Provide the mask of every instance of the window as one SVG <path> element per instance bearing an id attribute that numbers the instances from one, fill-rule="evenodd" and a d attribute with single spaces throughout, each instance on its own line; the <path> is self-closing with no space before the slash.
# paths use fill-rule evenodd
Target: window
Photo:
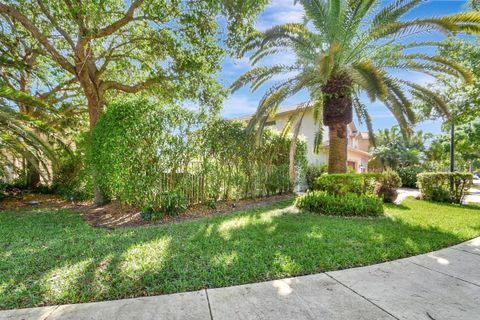
<path id="1" fill-rule="evenodd" d="M 274 119 L 273 121 L 269 121 L 265 123 L 265 125 L 266 127 L 271 126 L 275 126 L 276 125 L 276 121 Z"/>

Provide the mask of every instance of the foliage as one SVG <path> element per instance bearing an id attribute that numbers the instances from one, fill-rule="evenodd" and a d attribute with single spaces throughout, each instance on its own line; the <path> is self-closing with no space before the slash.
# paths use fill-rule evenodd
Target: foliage
<path id="1" fill-rule="evenodd" d="M 184 194 L 178 191 L 172 190 L 174 191 L 169 191 L 164 193 L 161 198 L 161 202 L 160 206 L 163 212 L 168 215 L 176 215 L 182 212 L 186 209 L 188 205 L 188 201 Z"/>
<path id="2" fill-rule="evenodd" d="M 422 167 L 416 166 L 408 166 L 404 167 L 401 167 L 396 170 L 401 179 L 402 185 L 404 187 L 413 188 L 417 188 L 417 175 L 425 171 Z"/>
<path id="3" fill-rule="evenodd" d="M 471 173 L 455 172 L 430 172 L 428 173 L 422 173 L 418 175 L 418 184 L 423 199 L 432 201 L 456 203 L 462 203 L 463 200 L 472 184 L 473 176 Z"/>
<path id="4" fill-rule="evenodd" d="M 13 44 L 30 42 L 37 46 L 31 51 L 35 56 L 40 52 L 43 59 L 52 65 L 52 71 L 69 75 L 65 83 L 75 85 L 82 93 L 82 101 L 70 105 L 75 112 L 84 112 L 87 105 L 90 128 L 94 128 L 107 102 L 123 94 L 130 94 L 149 90 L 150 94 L 170 103 L 189 100 L 207 108 L 218 110 L 225 92 L 217 80 L 216 73 L 220 67 L 223 55 L 226 51 L 225 41 L 231 48 L 242 44 L 251 30 L 255 17 L 266 4 L 266 0 L 257 1 L 251 0 L 244 1 L 230 0 L 189 1 L 137 0 L 128 1 L 108 0 L 99 1 L 14 0 L 0 3 L 0 17 L 2 44 L 4 40 L 3 30 L 12 30 L 17 39 Z M 100 190 L 95 179 L 95 202 L 99 204 L 105 202 L 104 190 Z M 15 93 L 16 101 L 26 99 L 10 89 L 10 97 Z M 0 97 L 5 94 L 4 86 L 0 81 Z M 67 93 L 66 101 L 73 102 Z"/>
<path id="5" fill-rule="evenodd" d="M 2 182 L 0 182 L 0 201 L 1 201 L 5 198 L 6 184 Z"/>
<path id="6" fill-rule="evenodd" d="M 459 171 L 469 171 L 473 169 L 480 168 L 480 162 L 479 160 L 480 154 L 477 146 L 480 144 L 480 118 L 463 123 L 465 124 L 455 126 L 455 169 Z M 443 129 L 444 133 L 434 138 L 426 152 L 427 160 L 426 164 L 428 169 L 439 171 L 448 170 L 450 158 L 450 135 L 448 126 L 444 126 Z"/>
<path id="7" fill-rule="evenodd" d="M 306 168 L 305 176 L 307 185 L 307 188 L 311 190 L 314 188 L 314 183 L 316 179 L 317 178 L 328 171 L 328 166 L 325 164 L 309 164 Z"/>
<path id="8" fill-rule="evenodd" d="M 80 84 L 86 98 L 98 99 L 97 104 L 90 107 L 98 107 L 113 91 L 131 93 L 157 86 L 152 92 L 161 96 L 177 99 L 189 98 L 209 104 L 218 99 L 219 87 L 213 74 L 218 70 L 225 47 L 218 39 L 225 39 L 232 48 L 242 43 L 251 30 L 256 15 L 263 9 L 267 1 L 167 1 L 131 1 L 103 0 L 101 6 L 90 1 L 59 2 L 55 0 L 29 1 L 18 0 L 0 4 L 2 20 L 15 25 L 15 32 L 37 44 L 43 55 L 59 68 L 72 76 L 75 83 Z M 74 65 L 78 58 L 85 62 L 81 67 Z M 90 90 L 94 88 L 98 90 L 93 94 Z"/>
<path id="9" fill-rule="evenodd" d="M 413 166 L 422 164 L 425 160 L 426 143 L 432 136 L 430 133 L 425 133 L 421 130 L 416 131 L 407 136 L 402 135 L 398 126 L 394 126 L 391 128 L 380 130 L 375 134 L 375 145 L 371 151 L 373 158 L 379 165 L 381 170 L 388 168 L 395 170 L 401 167 L 408 166 Z"/>
<path id="10" fill-rule="evenodd" d="M 93 183 L 91 173 L 91 166 L 89 166 L 86 160 L 86 154 L 88 151 L 88 143 L 89 136 L 83 133 L 82 132 L 75 141 L 75 148 L 71 154 L 67 154 L 66 152 L 58 152 L 59 156 L 58 164 L 53 173 L 52 183 L 51 188 L 58 194 L 67 199 L 76 200 L 83 200 L 90 199 L 93 195 Z"/>
<path id="11" fill-rule="evenodd" d="M 371 195 L 348 193 L 341 195 L 336 195 L 321 191 L 309 191 L 304 195 L 298 196 L 294 204 L 300 209 L 327 215 L 350 216 L 359 216 L 363 217 L 370 216 L 378 216 L 382 215 L 384 211 L 383 206 L 383 202 L 379 197 Z"/>
<path id="12" fill-rule="evenodd" d="M 152 295 L 199 290 L 207 287 L 214 288 L 282 278 L 379 263 L 433 251 L 471 239 L 480 235 L 478 227 L 479 206 L 453 205 L 406 199 L 401 206 L 385 205 L 386 217 L 358 219 L 294 212 L 291 207 L 292 201 L 287 199 L 271 205 L 253 208 L 244 211 L 146 228 L 122 228 L 111 230 L 90 227 L 77 212 L 47 208 L 29 208 L 0 212 L 0 247 L 4 249 L 0 265 L 0 309 L 8 309 L 107 300 L 145 296 L 145 291 Z"/>
<path id="13" fill-rule="evenodd" d="M 216 209 L 218 205 L 218 201 L 217 200 L 212 198 L 213 199 L 207 199 L 202 203 L 209 208 L 214 209 Z"/>
<path id="14" fill-rule="evenodd" d="M 394 203 L 398 195 L 397 188 L 401 187 L 402 183 L 401 179 L 397 172 L 389 169 L 389 170 L 384 171 L 375 188 L 375 193 L 386 202 Z"/>
<path id="15" fill-rule="evenodd" d="M 152 221 L 157 220 L 163 217 L 163 213 L 155 210 L 152 206 L 148 206 L 144 208 L 143 208 L 140 213 L 141 219 L 144 221 Z"/>
<path id="16" fill-rule="evenodd" d="M 379 182 L 382 186 L 383 188 L 388 189 L 394 189 L 398 188 L 402 186 L 402 181 L 399 175 L 396 171 L 391 170 L 387 170 L 382 173 L 382 174 L 379 180 Z"/>
<path id="17" fill-rule="evenodd" d="M 373 195 L 375 192 L 375 187 L 377 183 L 382 177 L 382 173 L 363 173 L 359 174 L 326 174 L 322 175 L 315 180 L 315 190 L 325 191 L 330 194 L 340 195 L 344 195 L 348 193 L 354 193 L 358 195 Z"/>
<path id="18" fill-rule="evenodd" d="M 467 84 L 455 78 L 444 75 L 436 77 L 436 82 L 430 85 L 432 90 L 436 92 L 447 103 L 450 113 L 445 117 L 444 113 L 439 112 L 428 102 L 417 102 L 417 108 L 423 118 L 430 119 L 434 119 L 443 118 L 447 124 L 453 121 L 457 124 L 468 122 L 476 118 L 480 117 L 480 76 L 480 39 L 464 39 L 452 37 L 440 43 L 439 52 L 442 56 L 449 57 L 469 70 L 470 70 L 473 76 L 471 82 Z"/>
<path id="19" fill-rule="evenodd" d="M 156 102 L 145 99 L 130 99 L 108 105 L 92 135 L 92 149 L 88 161 L 97 173 L 97 181 L 107 194 L 124 202 L 142 207 L 152 206 L 157 210 L 170 210 L 170 199 L 175 203 L 172 213 L 183 206 L 179 197 L 186 197 L 189 204 L 203 202 L 209 199 L 235 199 L 281 193 L 291 190 L 288 179 L 288 167 L 290 139 L 272 131 L 265 131 L 259 145 L 255 144 L 254 138 L 246 132 L 245 123 L 213 119 L 202 113 L 195 113 L 179 107 L 162 106 Z M 300 167 L 306 160 L 306 145 L 302 142 L 297 149 L 296 161 Z M 173 200 L 173 193 L 178 197 Z"/>
<path id="20" fill-rule="evenodd" d="M 65 141 L 66 135 L 63 126 L 66 116 L 70 119 L 78 118 L 70 113 L 67 106 L 75 102 L 75 91 L 70 82 L 66 80 L 65 73 L 60 71 L 45 57 L 45 53 L 37 41 L 32 39 L 18 24 L 2 15 L 0 22 L 0 71 L 3 75 L 0 80 L 0 119 L 6 116 L 7 120 L 0 120 L 1 124 L 0 134 L 2 142 L 0 148 L 4 158 L 0 165 L 8 167 L 11 172 L 16 171 L 15 175 L 21 174 L 26 176 L 27 187 L 31 189 L 38 187 L 41 179 L 47 184 L 52 181 L 52 171 L 58 163 L 56 148 L 62 149 L 67 148 Z M 22 161 L 24 165 L 18 166 Z"/>
<path id="21" fill-rule="evenodd" d="M 472 83 L 472 73 L 447 55 L 423 53 L 421 49 L 427 45 L 436 48 L 441 44 L 437 41 L 419 41 L 418 34 L 426 32 L 451 33 L 479 33 L 480 12 L 464 12 L 448 16 L 408 19 L 404 17 L 422 2 L 418 0 L 404 1 L 394 1 L 382 7 L 379 1 L 338 1 L 334 0 L 324 1 L 298 0 L 305 10 L 304 22 L 278 25 L 252 36 L 243 51 L 244 54 L 253 52 L 249 57 L 253 64 L 280 52 L 293 51 L 297 59 L 291 64 L 278 64 L 255 67 L 238 78 L 231 86 L 232 92 L 248 84 L 253 91 L 259 89 L 267 81 L 279 75 L 282 79 L 267 89 L 260 101 L 257 110 L 250 123 L 250 128 L 261 131 L 269 118 L 275 115 L 281 103 L 290 97 L 305 90 L 309 91 L 309 101 L 299 105 L 297 116 L 291 118 L 285 128 L 292 127 L 293 123 L 300 121 L 307 105 L 314 109 L 314 119 L 318 130 L 315 144 L 320 146 L 323 125 L 344 124 L 351 121 L 352 109 L 356 112 L 359 119 L 366 124 L 373 138 L 372 124 L 366 106 L 360 102 L 359 93 L 366 93 L 371 101 L 380 100 L 391 112 L 398 122 L 402 132 L 407 136 L 416 120 L 416 115 L 412 107 L 412 97 L 430 102 L 441 114 L 450 114 L 447 106 L 438 94 L 422 85 L 405 79 L 396 78 L 391 70 L 403 70 L 402 74 L 413 72 L 419 72 L 429 75 L 446 74 L 461 79 L 467 83 Z M 329 153 L 329 163 L 338 165 L 339 154 Z M 346 154 L 347 140 L 341 137 L 344 149 Z"/>
<path id="22" fill-rule="evenodd" d="M 191 132 L 198 123 L 198 118 L 192 113 L 184 109 L 176 107 L 165 107 L 145 99 L 131 99 L 125 102 L 110 103 L 92 134 L 91 149 L 89 153 L 89 163 L 97 173 L 97 181 L 110 197 L 115 197 L 126 203 L 142 206 L 151 205 L 159 207 L 167 187 L 176 189 L 178 179 L 174 176 L 181 177 L 190 159 L 188 158 L 196 147 L 195 142 L 191 140 Z M 171 174 L 171 179 L 161 179 L 166 178 Z"/>

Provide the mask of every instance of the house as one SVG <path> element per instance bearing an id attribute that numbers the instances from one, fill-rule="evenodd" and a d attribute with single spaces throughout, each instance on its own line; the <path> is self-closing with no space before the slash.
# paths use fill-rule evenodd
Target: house
<path id="1" fill-rule="evenodd" d="M 348 144 L 347 163 L 349 167 L 358 172 L 366 172 L 368 169 L 368 161 L 373 157 L 369 152 L 369 138 L 367 132 L 360 132 L 353 122 L 347 126 L 348 134 Z M 314 124 L 313 109 L 309 106 L 304 116 L 300 130 L 300 135 L 306 139 L 307 147 L 307 159 L 309 163 L 314 164 L 328 163 L 328 152 L 329 148 L 328 133 L 328 127 L 324 127 L 322 147 L 319 154 L 314 154 L 314 137 L 318 126 Z M 282 108 L 278 111 L 274 119 L 268 121 L 266 125 L 281 131 L 285 124 L 288 120 L 290 115 L 297 110 L 297 105 L 289 107 Z M 239 120 L 249 120 L 251 116 L 240 117 Z"/>

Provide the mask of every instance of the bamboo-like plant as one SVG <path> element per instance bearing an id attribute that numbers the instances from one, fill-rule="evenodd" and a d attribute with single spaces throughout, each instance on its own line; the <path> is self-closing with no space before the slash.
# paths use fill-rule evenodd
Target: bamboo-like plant
<path id="1" fill-rule="evenodd" d="M 430 75 L 445 74 L 471 81 L 472 76 L 469 71 L 448 57 L 420 52 L 421 47 L 436 47 L 440 43 L 435 41 L 421 42 L 407 39 L 420 33 L 437 32 L 449 35 L 459 33 L 480 34 L 480 12 L 466 12 L 442 17 L 420 18 L 411 20 L 401 19 L 404 15 L 420 4 L 422 0 L 397 0 L 380 8 L 378 0 L 297 0 L 305 9 L 304 23 L 290 23 L 276 26 L 252 36 L 244 49 L 243 54 L 254 50 L 250 58 L 253 64 L 268 56 L 289 50 L 295 52 L 296 60 L 292 65 L 277 64 L 268 66 L 255 67 L 238 78 L 231 86 L 232 92 L 248 84 L 254 91 L 275 75 L 282 74 L 293 75 L 269 88 L 259 102 L 258 108 L 250 123 L 250 130 L 262 130 L 269 118 L 274 117 L 281 103 L 289 97 L 305 89 L 309 91 L 310 101 L 300 105 L 298 114 L 290 118 L 286 126 L 287 130 L 293 127 L 292 123 L 300 121 L 307 105 L 313 107 L 315 120 L 318 130 L 315 139 L 315 152 L 319 151 L 322 141 L 322 129 L 324 125 L 329 127 L 329 173 L 346 173 L 347 151 L 347 126 L 352 120 L 353 109 L 361 122 L 366 123 L 373 143 L 372 122 L 365 106 L 358 96 L 364 91 L 372 101 L 381 100 L 396 118 L 403 133 L 408 136 L 416 119 L 410 99 L 414 97 L 431 102 L 440 113 L 449 115 L 448 107 L 436 93 L 417 83 L 396 77 L 392 70 L 421 72 Z"/>

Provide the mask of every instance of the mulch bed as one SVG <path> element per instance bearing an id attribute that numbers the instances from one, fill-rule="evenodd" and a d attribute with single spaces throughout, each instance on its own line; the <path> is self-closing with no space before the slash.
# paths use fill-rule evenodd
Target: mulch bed
<path id="1" fill-rule="evenodd" d="M 64 208 L 71 208 L 73 205 L 68 201 L 61 197 L 57 195 L 45 194 L 29 193 L 17 192 L 18 193 L 11 194 L 6 198 L 0 202 L 0 210 L 11 210 L 20 208 L 31 207 L 36 207 L 43 208 L 47 207 Z"/>
<path id="2" fill-rule="evenodd" d="M 81 213 L 86 222 L 95 227 L 111 228 L 132 227 L 180 222 L 185 220 L 196 219 L 207 216 L 229 213 L 269 204 L 276 202 L 282 199 L 291 198 L 291 194 L 252 199 L 245 199 L 237 201 L 223 201 L 219 202 L 217 208 L 213 209 L 203 205 L 195 205 L 190 207 L 184 212 L 176 216 L 165 216 L 160 219 L 153 221 L 142 221 L 139 209 L 134 207 L 122 204 L 116 201 L 110 203 L 103 206 L 97 207 L 92 206 L 80 208 Z"/>
<path id="3" fill-rule="evenodd" d="M 40 194 L 30 193 L 32 194 L 19 194 L 15 196 L 9 197 L 0 202 L 0 210 L 9 210 L 28 207 L 37 207 L 41 208 L 50 207 L 61 209 L 72 209 L 80 213 L 83 219 L 89 224 L 94 227 L 101 227 L 110 229 L 126 227 L 133 227 L 171 223 L 192 219 L 197 219 L 202 217 L 221 214 L 225 214 L 237 211 L 270 204 L 280 200 L 292 197 L 292 194 L 278 195 L 267 197 L 252 199 L 245 199 L 237 201 L 224 201 L 218 202 L 217 208 L 213 209 L 201 204 L 189 207 L 186 211 L 176 216 L 165 216 L 160 219 L 153 221 L 142 221 L 139 208 L 123 204 L 117 201 L 113 201 L 103 206 L 94 206 L 91 202 L 73 203 L 62 198 L 56 195 Z"/>

